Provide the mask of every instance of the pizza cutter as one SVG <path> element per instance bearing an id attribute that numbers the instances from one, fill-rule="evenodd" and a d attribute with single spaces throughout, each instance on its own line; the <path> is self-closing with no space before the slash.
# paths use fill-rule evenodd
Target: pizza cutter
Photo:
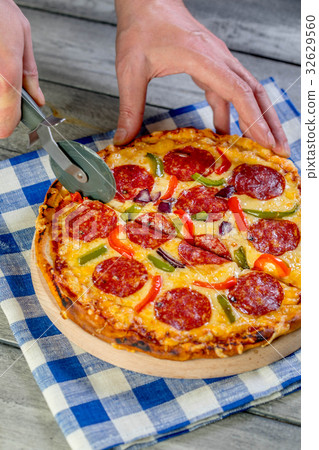
<path id="1" fill-rule="evenodd" d="M 26 91 L 22 88 L 22 111 L 21 120 L 29 129 L 30 144 L 33 144 L 38 138 L 50 157 L 50 161 L 51 167 L 56 177 L 67 190 L 73 193 L 80 192 L 83 196 L 98 200 L 106 203 L 114 198 L 116 191 L 116 186 L 114 177 L 112 172 L 105 162 L 91 149 L 77 142 L 64 140 L 57 142 L 52 138 L 51 127 L 55 126 L 65 119 L 58 119 L 52 116 L 46 117 L 36 103 Z"/>

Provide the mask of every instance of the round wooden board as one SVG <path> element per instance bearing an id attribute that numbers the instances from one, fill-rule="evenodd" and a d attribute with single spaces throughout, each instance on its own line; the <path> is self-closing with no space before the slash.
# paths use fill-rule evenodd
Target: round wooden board
<path id="1" fill-rule="evenodd" d="M 34 247 L 32 245 L 31 270 L 32 280 L 36 294 L 43 309 L 53 323 L 70 341 L 89 353 L 105 361 L 121 368 L 149 375 L 161 377 L 190 379 L 220 377 L 228 376 L 245 372 L 262 367 L 285 357 L 300 348 L 301 334 L 299 330 L 279 338 L 267 346 L 249 350 L 241 355 L 219 359 L 200 359 L 188 361 L 174 361 L 155 358 L 140 352 L 132 352 L 115 348 L 111 345 L 88 333 L 71 320 L 61 318 L 60 309 L 49 288 L 36 262 Z"/>

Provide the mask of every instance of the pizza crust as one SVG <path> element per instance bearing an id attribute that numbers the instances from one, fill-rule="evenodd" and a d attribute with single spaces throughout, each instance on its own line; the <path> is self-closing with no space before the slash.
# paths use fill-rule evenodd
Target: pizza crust
<path id="1" fill-rule="evenodd" d="M 221 318 L 215 328 L 212 323 L 189 332 L 179 331 L 168 325 L 154 322 L 152 304 L 148 305 L 140 315 L 134 312 L 133 306 L 144 297 L 149 288 L 149 284 L 130 299 L 116 299 L 111 296 L 101 296 L 96 302 L 97 288 L 92 288 L 92 293 L 84 295 L 80 292 L 72 292 L 72 283 L 67 283 L 54 268 L 54 252 L 52 252 L 52 222 L 54 215 L 64 201 L 67 205 L 70 200 L 70 193 L 56 180 L 50 188 L 40 209 L 36 224 L 35 249 L 38 265 L 48 285 L 62 312 L 62 316 L 72 320 L 91 334 L 117 347 L 133 351 L 141 351 L 159 358 L 177 360 L 224 357 L 239 354 L 251 348 L 269 344 L 275 338 L 293 331 L 300 327 L 300 307 L 298 283 L 290 283 L 289 279 L 281 283 L 285 291 L 284 301 L 279 311 L 256 318 L 242 319 L 243 314 L 238 315 L 239 321 L 234 327 Z M 219 136 L 209 130 L 184 129 L 162 132 L 156 132 L 138 139 L 129 146 L 136 151 L 140 145 L 157 145 L 166 139 L 182 145 L 186 142 L 199 142 L 208 146 L 218 144 L 232 161 L 246 161 L 251 164 L 267 164 L 279 171 L 298 189 L 300 184 L 298 172 L 292 162 L 275 155 L 270 151 L 261 147 L 248 139 L 235 136 Z M 127 147 L 110 147 L 98 153 L 109 163 L 115 153 L 127 152 Z M 225 280 L 230 273 L 236 273 L 231 261 L 222 268 L 214 268 L 215 275 Z M 182 269 L 177 269 L 174 275 L 178 286 L 194 278 L 194 273 L 180 274 Z M 255 250 L 250 248 L 244 237 L 236 234 L 232 239 L 246 245 L 248 262 L 253 257 Z M 216 305 L 216 298 L 210 293 L 215 316 L 219 317 L 222 313 Z M 178 245 L 174 240 L 167 243 L 167 248 L 173 255 Z M 144 261 L 149 250 L 139 249 L 139 258 Z M 147 269 L 151 276 L 159 272 L 149 264 Z M 289 263 L 296 263 L 296 271 L 300 274 L 299 262 L 294 261 L 294 252 Z M 164 276 L 164 280 L 169 284 L 174 285 L 174 281 Z M 300 222 L 300 211 L 293 220 Z M 201 293 L 206 290 L 196 287 Z M 210 282 L 216 281 L 213 277 Z"/>

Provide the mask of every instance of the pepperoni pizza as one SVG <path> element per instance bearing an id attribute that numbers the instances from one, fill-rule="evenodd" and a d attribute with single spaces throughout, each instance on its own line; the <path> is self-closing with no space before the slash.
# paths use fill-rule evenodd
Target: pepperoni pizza
<path id="1" fill-rule="evenodd" d="M 235 136 L 220 136 L 207 129 L 182 128 L 171 131 L 159 131 L 138 139 L 126 146 L 119 147 L 111 145 L 99 153 L 113 171 L 117 188 L 116 197 L 108 204 L 82 197 L 80 193 L 70 194 L 57 180 L 51 186 L 41 207 L 36 226 L 35 247 L 38 264 L 65 317 L 74 321 L 87 331 L 119 348 L 142 351 L 159 358 L 180 360 L 231 356 L 257 346 L 266 345 L 276 338 L 300 327 L 300 179 L 292 162 L 276 155 L 248 139 Z"/>

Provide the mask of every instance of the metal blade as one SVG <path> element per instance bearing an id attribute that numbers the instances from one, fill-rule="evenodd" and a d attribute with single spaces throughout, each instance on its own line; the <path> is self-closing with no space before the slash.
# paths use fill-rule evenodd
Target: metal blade
<path id="1" fill-rule="evenodd" d="M 35 143 L 39 140 L 39 136 L 37 132 L 37 130 L 36 130 L 29 132 L 29 141 L 28 148 L 29 148 Z"/>
<path id="2" fill-rule="evenodd" d="M 73 141 L 59 141 L 58 145 L 69 159 L 76 165 L 84 171 L 88 178 L 87 182 L 83 183 L 80 182 L 70 174 L 66 172 L 50 157 L 50 161 L 52 169 L 56 176 L 64 187 L 71 192 L 80 192 L 83 196 L 102 201 L 102 202 L 106 203 L 114 198 L 116 191 L 116 183 L 112 172 L 100 156 L 88 147 Z"/>
<path id="3" fill-rule="evenodd" d="M 54 127 L 65 121 L 65 118 L 58 118 L 52 115 L 48 116 L 47 116 L 44 121 L 47 126 L 54 126 Z"/>
<path id="4" fill-rule="evenodd" d="M 28 148 L 29 148 L 36 142 L 40 139 L 40 138 L 37 131 L 41 125 L 44 125 L 48 127 L 54 127 L 65 121 L 65 119 L 63 118 L 57 118 L 52 115 L 51 115 L 47 117 L 46 117 L 40 125 L 34 130 L 29 132 L 29 143 Z"/>

